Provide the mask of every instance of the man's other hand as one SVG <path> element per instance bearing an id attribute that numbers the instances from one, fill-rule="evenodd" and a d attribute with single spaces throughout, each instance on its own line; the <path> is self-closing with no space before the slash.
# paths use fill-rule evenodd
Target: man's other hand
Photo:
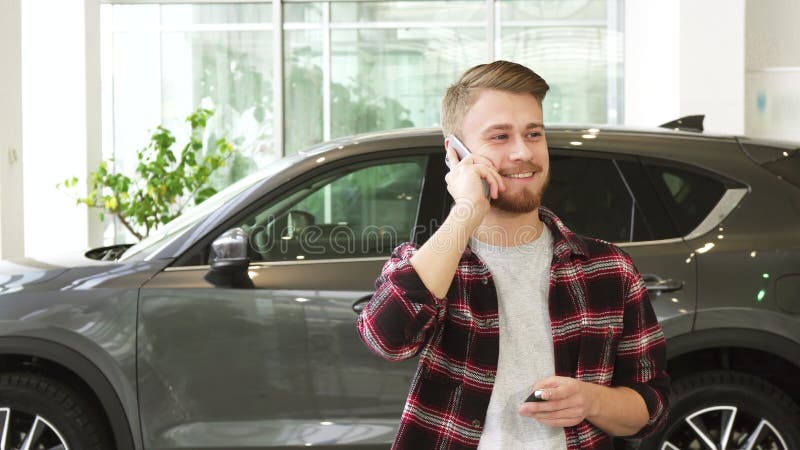
<path id="1" fill-rule="evenodd" d="M 596 385 L 579 381 L 573 378 L 552 376 L 539 381 L 532 386 L 532 391 L 539 389 L 543 390 L 542 397 L 545 401 L 539 402 L 526 402 L 518 409 L 521 415 L 533 418 L 546 425 L 556 427 L 567 427 L 576 425 L 591 415 L 595 407 L 594 402 L 593 389 Z"/>

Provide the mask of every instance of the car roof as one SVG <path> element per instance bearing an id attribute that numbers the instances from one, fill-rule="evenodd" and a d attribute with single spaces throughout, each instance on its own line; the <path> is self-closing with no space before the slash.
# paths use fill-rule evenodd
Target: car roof
<path id="1" fill-rule="evenodd" d="M 612 132 L 616 134 L 641 134 L 656 135 L 665 137 L 674 136 L 680 137 L 722 139 L 728 140 L 736 138 L 737 135 L 729 134 L 702 132 L 695 132 L 676 129 L 670 129 L 655 127 L 642 127 L 615 125 L 558 124 L 545 126 L 548 132 L 567 133 L 595 133 Z M 341 138 L 334 141 L 338 144 L 342 145 L 403 137 L 408 138 L 414 136 L 439 137 L 445 139 L 440 127 L 428 127 L 426 128 L 410 128 L 364 133 Z"/>
<path id="2" fill-rule="evenodd" d="M 265 176 L 244 193 L 217 212 L 195 231 L 204 234 L 223 223 L 219 219 L 229 211 L 241 208 L 304 173 L 332 163 L 340 164 L 345 160 L 349 161 L 353 158 L 360 158 L 385 152 L 402 152 L 407 150 L 427 152 L 434 148 L 442 148 L 444 137 L 440 128 L 410 128 L 367 133 L 337 138 L 299 151 L 280 160 L 284 168 L 277 172 L 266 169 L 253 174 L 253 179 L 259 179 L 258 173 L 263 172 Z M 682 156 L 674 153 L 695 154 L 697 148 L 730 150 L 739 148 L 734 137 L 661 129 L 639 129 L 627 127 L 572 125 L 556 125 L 547 127 L 549 147 L 565 149 L 637 154 L 643 150 L 663 158 L 680 160 Z M 187 247 L 177 243 L 164 249 L 166 254 L 181 254 Z M 594 134 L 597 138 L 583 138 L 587 134 Z M 648 143 L 643 149 L 642 142 Z"/>

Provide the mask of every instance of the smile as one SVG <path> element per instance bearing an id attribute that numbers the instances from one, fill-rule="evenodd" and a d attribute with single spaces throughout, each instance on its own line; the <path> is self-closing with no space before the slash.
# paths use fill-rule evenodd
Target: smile
<path id="1" fill-rule="evenodd" d="M 523 173 L 512 174 L 504 175 L 504 176 L 508 178 L 526 178 L 531 177 L 533 176 L 533 172 L 525 172 Z"/>

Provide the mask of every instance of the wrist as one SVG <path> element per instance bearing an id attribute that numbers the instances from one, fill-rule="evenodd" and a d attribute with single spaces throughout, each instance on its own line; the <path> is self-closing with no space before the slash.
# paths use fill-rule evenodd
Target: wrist
<path id="1" fill-rule="evenodd" d="M 468 198 L 456 198 L 449 214 L 448 219 L 455 223 L 473 228 L 478 226 L 482 221 L 484 217 L 488 212 L 490 206 L 488 201 L 484 202 L 476 202 Z"/>
<path id="2" fill-rule="evenodd" d="M 586 417 L 589 421 L 601 414 L 601 398 L 603 395 L 603 389 L 610 389 L 607 387 L 588 382 L 582 382 L 584 385 L 587 400 Z"/>

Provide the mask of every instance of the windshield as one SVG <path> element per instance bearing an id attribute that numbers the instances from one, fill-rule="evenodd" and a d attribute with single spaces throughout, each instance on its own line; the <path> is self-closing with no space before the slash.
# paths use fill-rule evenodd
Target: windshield
<path id="1" fill-rule="evenodd" d="M 151 254 L 170 243 L 173 239 L 181 235 L 184 231 L 203 220 L 226 203 L 259 181 L 270 177 L 292 164 L 296 158 L 285 158 L 273 163 L 265 169 L 250 175 L 234 183 L 198 205 L 191 207 L 179 216 L 153 233 L 143 240 L 126 250 L 119 260 L 127 260 L 135 257 L 142 258 Z"/>

